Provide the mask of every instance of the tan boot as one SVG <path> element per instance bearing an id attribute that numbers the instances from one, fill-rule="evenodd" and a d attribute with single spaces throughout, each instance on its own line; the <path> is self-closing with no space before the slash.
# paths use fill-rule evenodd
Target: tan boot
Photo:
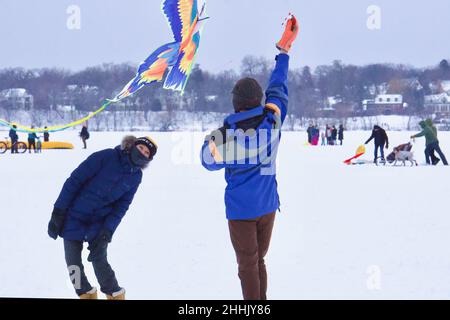
<path id="1" fill-rule="evenodd" d="M 122 289 L 116 292 L 111 295 L 106 295 L 108 301 L 109 300 L 125 300 L 125 289 L 122 288 Z"/>
<path id="2" fill-rule="evenodd" d="M 97 291 L 95 287 L 94 288 L 84 294 L 79 295 L 79 298 L 83 300 L 94 300 L 98 299 Z"/>

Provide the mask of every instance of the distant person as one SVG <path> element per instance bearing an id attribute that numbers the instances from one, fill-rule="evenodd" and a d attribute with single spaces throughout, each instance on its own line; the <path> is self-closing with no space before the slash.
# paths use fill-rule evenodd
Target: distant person
<path id="1" fill-rule="evenodd" d="M 74 170 L 64 184 L 55 204 L 48 227 L 48 235 L 56 240 L 58 236 L 64 238 L 64 248 L 66 264 L 69 269 L 76 293 L 82 299 L 97 299 L 97 290 L 89 282 L 84 271 L 82 259 L 83 243 L 88 242 L 89 253 L 87 260 L 92 263 L 101 290 L 109 300 L 125 300 L 125 290 L 119 286 L 116 276 L 107 259 L 108 245 L 111 241 L 116 230 L 126 213 L 142 180 L 142 170 L 146 168 L 153 159 L 157 151 L 157 145 L 148 137 L 137 138 L 133 136 L 125 136 L 121 145 L 111 149 L 106 149 L 92 154 Z M 74 269 L 77 276 L 73 277 Z"/>
<path id="2" fill-rule="evenodd" d="M 307 129 L 308 143 L 311 144 L 312 144 L 313 132 L 314 128 L 312 124 L 310 123 Z"/>
<path id="3" fill-rule="evenodd" d="M 36 140 L 38 140 L 38 138 L 35 132 L 29 132 L 28 137 L 28 149 L 30 154 L 31 152 L 31 148 L 33 148 L 35 154 L 36 152 Z M 34 126 L 31 126 L 31 129 L 34 129 Z"/>
<path id="4" fill-rule="evenodd" d="M 431 162 L 432 164 L 436 164 L 441 161 L 440 160 L 435 154 L 435 150 L 430 150 L 429 154 L 430 156 Z M 425 122 L 433 131 L 437 138 L 437 129 L 435 125 L 434 127 L 433 121 L 430 119 L 426 119 Z"/>
<path id="5" fill-rule="evenodd" d="M 342 124 L 339 126 L 338 137 L 339 142 L 340 140 L 340 144 L 341 146 L 343 145 L 344 135 L 344 128 Z"/>
<path id="6" fill-rule="evenodd" d="M 42 143 L 40 137 L 37 137 L 36 148 L 37 146 L 37 153 L 41 153 L 42 151 Z"/>
<path id="7" fill-rule="evenodd" d="M 314 125 L 312 131 L 312 143 L 310 143 L 314 146 L 317 146 L 319 141 L 320 134 L 320 130 L 318 129 L 317 125 Z"/>
<path id="8" fill-rule="evenodd" d="M 13 125 L 9 132 L 9 137 L 11 140 L 11 153 L 18 153 L 18 148 L 17 144 L 19 139 L 18 135 L 16 131 L 17 127 L 16 125 Z"/>
<path id="9" fill-rule="evenodd" d="M 426 163 L 430 165 L 430 158 L 432 152 L 436 151 L 440 157 L 444 165 L 448 165 L 446 158 L 439 146 L 439 141 L 437 137 L 437 128 L 435 132 L 432 127 L 433 126 L 428 125 L 426 121 L 422 121 L 418 123 L 423 130 L 419 133 L 411 136 L 412 140 L 419 137 L 425 136 L 425 142 L 426 146 L 425 151 L 425 155 Z M 432 165 L 435 165 L 440 161 L 436 159 L 432 159 Z"/>
<path id="10" fill-rule="evenodd" d="M 337 141 L 338 131 L 336 128 L 337 127 L 333 125 L 332 130 L 332 139 L 333 145 L 337 145 Z"/>
<path id="11" fill-rule="evenodd" d="M 87 145 L 86 141 L 89 139 L 90 135 L 88 131 L 87 124 L 84 124 L 80 133 L 80 136 L 83 142 L 84 147 L 83 148 L 83 149 L 87 149 Z"/>
<path id="12" fill-rule="evenodd" d="M 321 146 L 326 146 L 327 142 L 326 144 L 326 136 L 325 131 L 321 133 Z"/>
<path id="13" fill-rule="evenodd" d="M 332 129 L 327 123 L 326 127 L 326 131 L 327 145 L 332 145 Z"/>
<path id="14" fill-rule="evenodd" d="M 381 156 L 382 161 L 385 161 L 384 152 L 384 148 L 385 146 L 387 150 L 389 146 L 389 142 L 388 137 L 386 131 L 376 124 L 373 128 L 372 134 L 369 138 L 364 144 L 368 144 L 373 138 L 374 140 L 375 145 L 374 156 L 374 163 L 377 163 L 378 155 L 378 149 L 380 150 Z"/>
<path id="15" fill-rule="evenodd" d="M 44 142 L 49 142 L 49 138 L 50 136 L 48 130 L 45 130 L 44 133 Z M 47 129 L 47 126 L 45 126 L 44 129 Z"/>

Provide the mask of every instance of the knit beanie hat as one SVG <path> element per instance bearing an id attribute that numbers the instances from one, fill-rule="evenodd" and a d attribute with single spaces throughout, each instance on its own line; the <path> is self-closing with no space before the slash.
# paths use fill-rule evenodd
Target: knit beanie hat
<path id="1" fill-rule="evenodd" d="M 236 112 L 244 111 L 260 106 L 263 98 L 263 91 L 260 85 L 255 79 L 251 78 L 243 78 L 237 82 L 232 91 L 233 97 L 233 105 Z"/>

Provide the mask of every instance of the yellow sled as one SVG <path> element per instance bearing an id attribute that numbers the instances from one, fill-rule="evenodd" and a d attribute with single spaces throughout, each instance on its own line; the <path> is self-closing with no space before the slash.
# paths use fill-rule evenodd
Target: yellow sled
<path id="1" fill-rule="evenodd" d="M 74 149 L 74 145 L 68 142 L 64 142 L 50 141 L 48 142 L 42 142 L 42 149 Z M 26 147 L 29 148 L 29 146 L 27 142 L 24 143 L 28 146 Z M 37 146 L 37 141 L 36 144 Z"/>
<path id="2" fill-rule="evenodd" d="M 42 142 L 42 149 L 74 149 L 74 147 L 72 143 L 66 142 L 48 141 L 50 142 Z"/>

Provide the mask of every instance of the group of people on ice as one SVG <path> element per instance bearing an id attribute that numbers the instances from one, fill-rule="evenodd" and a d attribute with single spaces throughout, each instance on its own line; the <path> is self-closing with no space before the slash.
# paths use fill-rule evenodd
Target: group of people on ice
<path id="1" fill-rule="evenodd" d="M 331 126 L 327 124 L 323 132 L 321 132 L 317 125 L 311 123 L 307 129 L 308 141 L 309 145 L 317 146 L 319 142 L 319 138 L 321 138 L 321 146 L 332 145 L 338 145 L 339 140 L 339 145 L 343 146 L 344 134 L 344 127 L 341 123 L 338 130 L 335 125 Z"/>
<path id="2" fill-rule="evenodd" d="M 431 119 L 427 119 L 419 122 L 422 131 L 409 138 L 413 139 L 425 136 L 425 143 L 426 147 L 424 151 L 426 163 L 430 165 L 437 165 L 441 160 L 444 165 L 449 165 L 446 158 L 440 147 L 436 127 Z M 374 140 L 374 163 L 377 163 L 379 158 L 382 163 L 386 161 L 384 150 L 389 148 L 389 139 L 385 130 L 378 125 L 374 125 L 370 138 L 364 143 L 367 144 L 372 140 Z M 438 158 L 435 154 L 435 151 L 439 156 Z M 380 158 L 378 155 L 378 150 L 380 153 Z"/>
<path id="3" fill-rule="evenodd" d="M 41 138 L 34 132 L 29 132 L 27 140 L 29 153 L 31 153 L 31 149 L 33 149 L 35 154 L 41 152 L 41 144 L 42 146 Z M 17 132 L 17 125 L 14 124 L 12 128 L 10 129 L 9 133 L 9 137 L 11 141 L 11 153 L 19 153 L 18 148 L 19 136 Z M 49 142 L 49 135 L 48 131 L 45 131 L 43 137 L 45 142 Z M 34 126 L 31 126 L 31 129 L 34 129 Z"/>
<path id="4" fill-rule="evenodd" d="M 31 149 L 33 149 L 35 153 L 41 152 L 42 148 L 42 143 L 41 139 L 42 137 L 38 136 L 35 132 L 29 132 L 27 140 L 29 153 L 31 153 Z M 11 141 L 11 153 L 19 153 L 18 148 L 19 136 L 17 132 L 17 126 L 15 123 L 9 131 L 9 137 Z M 83 125 L 79 135 L 83 143 L 83 149 L 87 149 L 87 141 L 90 137 L 90 132 L 89 134 L 87 123 L 83 124 Z M 50 142 L 50 133 L 46 130 L 43 134 L 43 142 Z M 31 130 L 35 128 L 34 126 L 31 126 Z M 45 126 L 44 129 L 48 129 Z"/>
<path id="5" fill-rule="evenodd" d="M 275 166 L 282 125 L 286 117 L 288 104 L 288 90 L 287 83 L 289 64 L 289 51 L 300 29 L 294 16 L 287 21 L 282 38 L 277 44 L 279 52 L 265 95 L 260 85 L 254 78 L 243 78 L 236 83 L 232 92 L 233 113 L 225 118 L 223 126 L 205 137 L 201 155 L 202 164 L 209 172 L 224 169 L 227 185 L 225 192 L 225 204 L 231 241 L 236 254 L 243 297 L 249 300 L 262 300 L 267 298 L 267 273 L 264 258 L 268 251 L 275 219 L 276 211 L 280 208 Z M 143 177 L 142 170 L 146 168 L 157 154 L 157 145 L 150 137 L 126 136 L 119 146 L 94 153 L 76 168 L 64 184 L 55 204 L 48 226 L 48 235 L 55 240 L 59 236 L 64 239 L 65 260 L 77 295 L 83 299 L 97 299 L 97 291 L 87 279 L 82 262 L 83 243 L 88 241 L 88 261 L 92 262 L 101 291 L 110 299 L 125 300 L 125 289 L 120 286 L 114 272 L 107 259 L 107 248 L 134 198 Z M 230 156 L 229 149 L 237 151 Z"/>

